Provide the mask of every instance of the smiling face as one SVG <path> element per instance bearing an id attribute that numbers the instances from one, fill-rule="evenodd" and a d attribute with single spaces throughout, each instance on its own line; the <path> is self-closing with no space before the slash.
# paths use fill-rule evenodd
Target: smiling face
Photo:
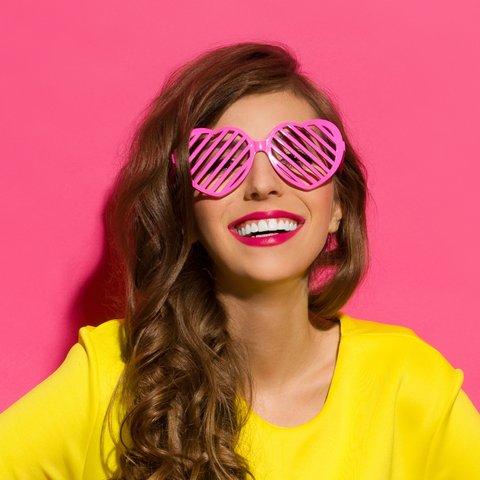
<path id="1" fill-rule="evenodd" d="M 334 202 L 334 190 L 332 180 L 311 191 L 303 191 L 289 185 L 277 175 L 264 152 L 257 152 L 252 167 L 245 179 L 232 193 L 220 198 L 213 198 L 195 191 L 195 209 L 197 237 L 213 260 L 215 278 L 220 286 L 242 282 L 267 283 L 294 280 L 307 281 L 309 268 L 324 246 L 328 233 L 336 232 L 341 216 L 341 207 Z M 213 129 L 229 126 L 241 129 L 256 141 L 265 140 L 273 128 L 282 123 L 289 122 L 303 123 L 319 116 L 306 100 L 289 91 L 283 91 L 268 94 L 252 95 L 241 98 L 226 110 Z"/>

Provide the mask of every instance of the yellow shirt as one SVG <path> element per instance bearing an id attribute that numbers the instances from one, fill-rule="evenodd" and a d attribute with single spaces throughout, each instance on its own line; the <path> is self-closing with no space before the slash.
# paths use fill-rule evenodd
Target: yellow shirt
<path id="1" fill-rule="evenodd" d="M 271 425 L 252 412 L 242 433 L 238 451 L 248 459 L 257 480 L 354 480 L 480 480 L 480 416 L 461 388 L 463 377 L 461 370 L 454 370 L 440 354 L 405 328 L 357 320 L 342 314 L 339 355 L 327 401 L 319 414 L 309 422 L 293 428 L 284 428 Z M 62 366 L 50 377 L 0 416 L 0 476 L 2 480 L 82 479 L 89 480 L 104 479 L 118 468 L 115 449 L 105 424 L 107 407 L 123 366 L 120 354 L 121 322 L 109 321 L 96 328 L 88 327 L 80 329 L 79 342 L 71 350 Z M 118 423 L 114 420 L 113 431 L 118 433 Z"/>

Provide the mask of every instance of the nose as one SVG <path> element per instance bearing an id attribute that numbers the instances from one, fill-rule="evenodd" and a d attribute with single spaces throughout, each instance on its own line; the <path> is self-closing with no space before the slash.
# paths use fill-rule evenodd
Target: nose
<path id="1" fill-rule="evenodd" d="M 256 200 L 265 199 L 272 195 L 281 196 L 283 193 L 284 183 L 274 170 L 265 152 L 261 151 L 257 151 L 254 158 L 252 166 L 245 180 L 245 197 L 249 199 Z"/>

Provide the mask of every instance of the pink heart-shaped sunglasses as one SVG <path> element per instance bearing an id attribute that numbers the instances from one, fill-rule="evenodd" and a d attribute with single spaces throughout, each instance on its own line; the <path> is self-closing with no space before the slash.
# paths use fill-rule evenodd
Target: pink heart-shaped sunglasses
<path id="1" fill-rule="evenodd" d="M 189 145 L 189 159 L 193 188 L 209 196 L 220 197 L 229 194 L 240 185 L 250 171 L 256 152 L 263 151 L 267 155 L 273 168 L 279 176 L 291 185 L 302 190 L 312 190 L 327 181 L 337 170 L 341 174 L 345 150 L 345 145 L 340 130 L 331 122 L 321 119 L 313 119 L 302 124 L 288 122 L 277 125 L 270 133 L 266 140 L 254 141 L 243 131 L 234 127 L 225 127 L 215 130 L 204 128 L 196 128 L 192 130 Z M 172 154 L 172 160 L 175 165 L 175 158 Z"/>

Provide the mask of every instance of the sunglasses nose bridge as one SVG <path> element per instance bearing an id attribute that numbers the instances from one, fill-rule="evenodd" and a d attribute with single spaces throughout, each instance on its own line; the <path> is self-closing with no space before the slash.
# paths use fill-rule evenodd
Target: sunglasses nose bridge
<path id="1" fill-rule="evenodd" d="M 260 151 L 264 151 L 262 152 L 266 153 L 267 145 L 267 140 L 263 140 L 261 141 L 253 141 L 253 144 L 254 154 L 258 153 Z"/>

